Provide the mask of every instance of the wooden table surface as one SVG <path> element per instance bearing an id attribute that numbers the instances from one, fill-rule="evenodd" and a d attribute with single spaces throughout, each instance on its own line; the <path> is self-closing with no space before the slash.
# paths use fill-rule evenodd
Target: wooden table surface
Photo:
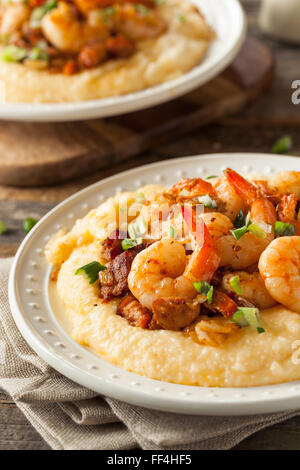
<path id="1" fill-rule="evenodd" d="M 89 177 L 60 186 L 46 188 L 22 189 L 0 186 L 0 218 L 9 226 L 9 232 L 0 238 L 0 258 L 13 255 L 24 236 L 21 228 L 23 219 L 28 216 L 39 218 L 60 201 L 84 186 L 120 171 L 148 163 L 179 156 L 203 153 L 236 151 L 259 152 L 270 152 L 274 141 L 284 135 L 290 135 L 293 140 L 293 153 L 300 156 L 300 106 L 293 105 L 291 99 L 292 92 L 291 85 L 294 80 L 300 79 L 299 70 L 299 48 L 279 43 L 263 36 L 257 25 L 258 0 L 244 0 L 243 3 L 248 13 L 251 32 L 257 37 L 264 40 L 272 49 L 276 58 L 277 66 L 276 77 L 272 87 L 261 100 L 249 109 L 237 116 L 200 130 L 180 139 L 158 147 L 147 153 L 134 158 L 126 163 L 104 171 L 98 172 Z M 47 445 L 6 394 L 0 390 L 0 449 L 49 449 Z M 237 449 L 300 449 L 300 418 L 296 418 L 260 432 L 242 442 Z"/>

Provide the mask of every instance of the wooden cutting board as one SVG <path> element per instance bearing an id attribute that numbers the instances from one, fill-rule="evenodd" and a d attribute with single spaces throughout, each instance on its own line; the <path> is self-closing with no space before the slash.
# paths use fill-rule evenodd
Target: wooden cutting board
<path id="1" fill-rule="evenodd" d="M 151 146 L 174 139 L 202 126 L 238 112 L 261 95 L 271 83 L 274 73 L 274 62 L 270 50 L 258 40 L 248 37 L 237 58 L 227 70 L 208 84 L 176 100 L 149 109 L 128 114 L 117 117 L 79 122 L 55 123 L 22 123 L 1 121 L 0 126 L 0 183 L 15 186 L 37 186 L 54 184 L 89 174 L 99 169 L 111 166 L 151 148 Z"/>

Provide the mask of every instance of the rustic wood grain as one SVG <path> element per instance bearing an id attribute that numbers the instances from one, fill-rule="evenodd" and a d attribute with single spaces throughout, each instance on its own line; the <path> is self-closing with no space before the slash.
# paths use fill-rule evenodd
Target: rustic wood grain
<path id="1" fill-rule="evenodd" d="M 258 102 L 245 110 L 237 116 L 224 120 L 220 123 L 204 127 L 184 137 L 173 137 L 169 143 L 156 145 L 150 152 L 144 153 L 125 162 L 116 164 L 109 168 L 96 171 L 91 175 L 75 180 L 63 185 L 54 185 L 47 188 L 25 188 L 19 189 L 0 185 L 0 220 L 4 217 L 10 231 L 7 235 L 0 237 L 0 257 L 13 255 L 24 235 L 21 228 L 23 217 L 34 216 L 38 218 L 54 205 L 83 187 L 105 177 L 136 166 L 169 158 L 202 153 L 231 151 L 270 152 L 273 143 L 278 137 L 288 134 L 293 138 L 293 153 L 300 156 L 300 106 L 291 105 L 291 82 L 296 79 L 300 79 L 299 65 L 299 48 L 288 46 L 263 36 L 257 25 L 257 15 L 259 0 L 244 0 L 250 21 L 250 30 L 257 38 L 266 42 L 273 52 L 277 65 L 276 76 L 271 87 Z M 5 393 L 0 391 L 0 449 L 48 449 L 47 445 Z M 242 442 L 235 448 L 245 450 L 261 449 L 268 450 L 300 450 L 300 418 L 296 418 L 259 432 Z M 91 128 L 98 124 L 93 121 L 88 124 Z M 0 123 L 0 134 L 3 127 Z"/>
<path id="2" fill-rule="evenodd" d="M 268 48 L 262 43 L 250 37 L 246 41 L 240 53 L 233 63 L 223 74 L 199 89 L 171 102 L 145 110 L 113 118 L 71 123 L 28 123 L 2 122 L 0 129 L 0 183 L 21 186 L 47 185 L 68 180 L 117 164 L 158 144 L 183 135 L 204 125 L 236 113 L 258 97 L 270 85 L 274 72 L 273 58 Z"/>

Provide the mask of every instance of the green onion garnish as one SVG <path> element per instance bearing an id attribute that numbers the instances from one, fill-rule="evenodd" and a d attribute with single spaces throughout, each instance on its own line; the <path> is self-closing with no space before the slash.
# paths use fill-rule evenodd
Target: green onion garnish
<path id="1" fill-rule="evenodd" d="M 121 245 L 123 250 L 126 251 L 130 249 L 143 243 L 143 239 L 142 238 L 139 238 L 135 239 L 126 239 L 122 240 Z"/>
<path id="2" fill-rule="evenodd" d="M 150 10 L 148 9 L 150 8 L 148 8 L 142 4 L 138 4 L 134 5 L 134 7 L 137 12 L 142 14 L 143 15 L 147 15 L 145 16 L 149 15 Z"/>
<path id="3" fill-rule="evenodd" d="M 265 332 L 265 329 L 261 327 L 257 327 L 257 332 L 260 334 Z"/>
<path id="4" fill-rule="evenodd" d="M 283 154 L 287 153 L 291 150 L 292 146 L 292 140 L 290 136 L 285 136 L 276 141 L 272 148 L 272 152 L 276 154 Z"/>
<path id="5" fill-rule="evenodd" d="M 1 222 L 0 220 L 0 235 L 1 235 L 7 232 L 7 227 L 2 220 Z"/>
<path id="6" fill-rule="evenodd" d="M 27 56 L 28 52 L 25 48 L 14 46 L 16 45 L 8 45 L 3 51 L 1 57 L 2 60 L 8 62 L 19 62 L 21 61 Z"/>
<path id="7" fill-rule="evenodd" d="M 147 233 L 147 225 L 145 221 L 143 220 L 141 220 L 141 221 L 129 224 L 128 229 L 128 231 L 130 238 L 134 240 L 141 237 Z"/>
<path id="8" fill-rule="evenodd" d="M 42 60 L 49 61 L 50 57 L 48 53 L 40 48 L 38 47 L 34 47 L 31 51 L 28 56 L 28 59 L 35 60 Z"/>
<path id="9" fill-rule="evenodd" d="M 212 303 L 213 299 L 213 293 L 214 287 L 207 282 L 206 281 L 202 281 L 200 282 L 195 282 L 193 285 L 196 291 L 201 295 L 206 297 L 207 299 L 207 303 L 210 304 Z"/>
<path id="10" fill-rule="evenodd" d="M 33 218 L 26 218 L 23 223 L 23 229 L 26 234 L 28 234 L 31 230 L 36 224 L 39 221 Z"/>
<path id="11" fill-rule="evenodd" d="M 217 202 L 211 198 L 211 197 L 207 194 L 203 196 L 199 196 L 198 199 L 199 203 L 203 205 L 204 207 L 213 209 L 217 209 Z"/>
<path id="12" fill-rule="evenodd" d="M 86 275 L 89 281 L 89 284 L 93 284 L 98 280 L 99 272 L 107 269 L 106 266 L 101 265 L 99 262 L 95 261 L 92 262 L 87 264 L 83 266 L 76 270 L 75 275 L 84 274 Z"/>
<path id="13" fill-rule="evenodd" d="M 234 227 L 238 229 L 244 227 L 246 224 L 246 218 L 242 210 L 240 210 L 236 217 L 234 221 Z"/>
<path id="14" fill-rule="evenodd" d="M 244 235 L 248 232 L 248 227 L 246 226 L 239 228 L 235 230 L 230 230 L 230 232 L 236 240 L 238 240 Z"/>
<path id="15" fill-rule="evenodd" d="M 239 311 L 235 312 L 232 318 L 233 322 L 237 323 L 240 327 L 245 327 L 249 326 L 249 324 L 247 320 L 246 320 L 242 311 L 238 310 Z"/>
<path id="16" fill-rule="evenodd" d="M 170 226 L 169 233 L 170 238 L 175 238 L 175 231 L 174 227 Z"/>
<path id="17" fill-rule="evenodd" d="M 240 280 L 238 275 L 237 275 L 233 277 L 232 277 L 229 282 L 233 290 L 236 294 L 241 295 L 242 293 L 242 289 L 240 284 Z"/>
<path id="18" fill-rule="evenodd" d="M 211 175 L 205 178 L 207 180 L 219 177 L 215 175 Z"/>
<path id="19" fill-rule="evenodd" d="M 106 20 L 111 16 L 115 14 L 116 10 L 114 6 L 110 6 L 105 8 L 100 12 L 100 14 L 104 23 L 108 21 Z"/>
<path id="20" fill-rule="evenodd" d="M 289 223 L 279 222 L 281 221 L 276 221 L 274 225 L 274 231 L 277 236 L 293 236 L 296 234 L 296 230 L 294 225 Z"/>
<path id="21" fill-rule="evenodd" d="M 185 23 L 186 21 L 186 16 L 182 15 L 181 14 L 178 18 L 181 23 Z"/>
<path id="22" fill-rule="evenodd" d="M 251 326 L 257 329 L 258 333 L 262 333 L 265 332 L 264 328 L 261 326 L 260 321 L 259 310 L 256 308 L 243 307 L 239 307 L 237 311 L 233 316 L 232 318 L 233 322 L 237 323 L 239 326 L 244 327 Z"/>
<path id="23" fill-rule="evenodd" d="M 38 28 L 40 27 L 42 18 L 52 9 L 57 7 L 57 1 L 55 0 L 49 0 L 40 7 L 35 8 L 32 10 L 30 18 L 29 23 L 32 28 Z"/>
<path id="24" fill-rule="evenodd" d="M 248 227 L 249 232 L 250 232 L 256 236 L 257 238 L 261 239 L 265 239 L 267 235 L 265 231 L 258 225 L 252 224 L 251 223 Z"/>

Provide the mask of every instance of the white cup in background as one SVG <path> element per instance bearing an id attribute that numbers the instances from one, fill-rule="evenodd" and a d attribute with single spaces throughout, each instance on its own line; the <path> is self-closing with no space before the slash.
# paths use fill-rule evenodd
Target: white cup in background
<path id="1" fill-rule="evenodd" d="M 300 43 L 300 0 L 262 0 L 262 3 L 259 18 L 259 23 L 262 30 L 267 33 L 273 36 L 283 40 L 295 43 Z"/>

